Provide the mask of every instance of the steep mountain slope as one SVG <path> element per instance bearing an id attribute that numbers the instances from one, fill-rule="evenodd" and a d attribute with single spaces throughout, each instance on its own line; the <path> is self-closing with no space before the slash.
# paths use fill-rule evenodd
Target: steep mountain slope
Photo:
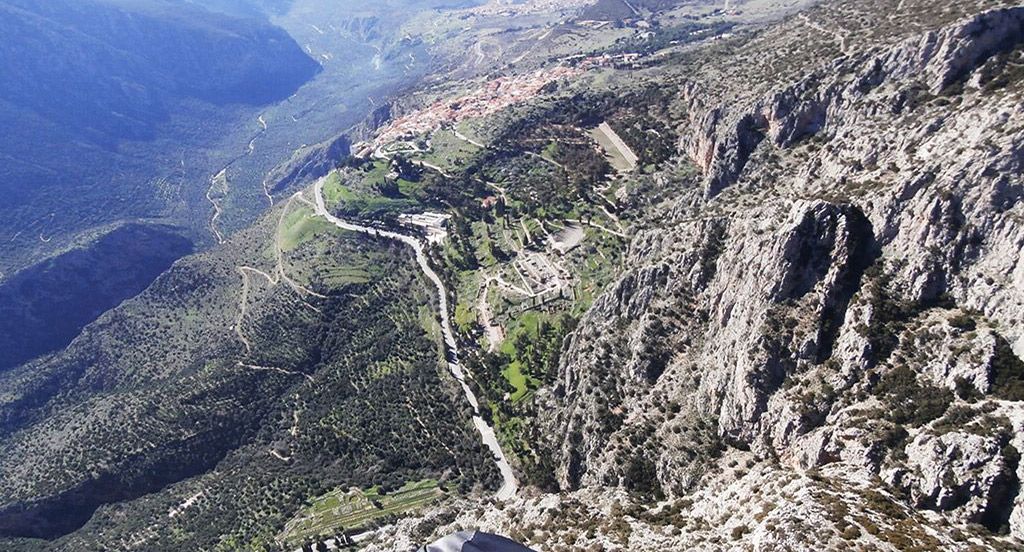
<path id="1" fill-rule="evenodd" d="M 5 159 L 0 177 L 5 200 L 0 232 L 4 234 L 4 276 L 49 253 L 67 246 L 79 232 L 125 219 L 164 215 L 172 200 L 154 174 L 173 174 L 183 152 L 216 145 L 216 136 L 207 132 L 216 125 L 235 121 L 254 106 L 285 99 L 320 69 L 285 32 L 258 16 L 228 16 L 175 0 L 121 2 L 114 0 L 37 2 L 8 0 L 0 3 L 0 30 L 7 39 L 0 48 L 0 121 L 9 130 L 0 137 L 0 154 Z"/>
<path id="2" fill-rule="evenodd" d="M 397 542 L 383 537 L 376 549 L 396 550 L 459 527 L 476 526 L 515 535 L 544 549 L 844 549 L 1014 549 L 1024 535 L 1020 460 L 1024 372 L 1022 330 L 1022 128 L 1020 124 L 1024 8 L 1003 2 L 964 2 L 936 7 L 931 2 L 851 0 L 822 3 L 770 25 L 692 48 L 668 47 L 617 64 L 627 77 L 603 76 L 619 98 L 648 83 L 672 91 L 665 109 L 632 95 L 630 105 L 656 113 L 680 136 L 672 159 L 655 164 L 652 174 L 626 177 L 622 218 L 633 222 L 621 273 L 581 319 L 565 343 L 551 384 L 538 386 L 526 470 L 532 461 L 554 467 L 557 494 L 527 497 L 483 513 L 467 502 L 403 524 Z"/>
<path id="3" fill-rule="evenodd" d="M 191 252 L 192 244 L 169 228 L 145 225 L 126 225 L 106 234 L 90 247 L 71 251 L 21 272 L 0 287 L 0 310 L 5 314 L 0 323 L 0 350 L 5 351 L 0 361 L 0 371 L 17 366 L 46 353 L 63 349 L 79 332 L 81 328 L 111 308 L 142 291 L 177 259 Z"/>
<path id="4" fill-rule="evenodd" d="M 421 50 L 444 61 L 445 69 L 372 114 L 346 159 L 349 137 L 303 147 L 264 184 L 275 207 L 256 225 L 209 252 L 180 261 L 143 294 L 102 317 L 64 351 L 0 375 L 0 529 L 8 549 L 276 549 L 355 532 L 363 550 L 406 550 L 463 527 L 504 533 L 539 550 L 935 550 L 1011 550 L 1024 540 L 1020 454 L 1024 429 L 1022 155 L 1024 7 L 996 0 L 972 0 L 939 6 L 927 0 L 837 0 L 818 3 L 731 2 L 726 9 L 700 2 L 545 2 L 539 0 L 417 15 L 401 23 L 411 68 Z M 491 426 L 515 469 L 519 492 L 506 501 L 492 498 L 500 476 L 469 421 Z M 409 250 L 383 238 L 383 230 L 419 237 L 432 277 L 424 281 Z M 433 287 L 443 288 L 457 342 L 444 344 L 433 315 Z M 374 44 L 382 39 L 372 18 L 351 18 L 340 32 Z M 337 231 L 322 211 L 377 227 L 375 239 Z M 481 406 L 470 410 L 453 375 Z M 460 350 L 457 371 L 439 353 Z"/>
<path id="5" fill-rule="evenodd" d="M 292 199 L 224 247 L 179 262 L 144 293 L 103 316 L 62 353 L 5 373 L 2 377 L 0 527 L 6 549 L 207 549 L 233 542 L 270 547 L 283 524 L 305 499 L 337 487 L 398 489 L 405 482 L 433 478 L 454 489 L 491 484 L 497 474 L 463 411 L 464 400 L 443 368 L 437 325 L 429 307 L 430 293 L 405 249 L 332 229 L 303 201 Z"/>
<path id="6" fill-rule="evenodd" d="M 794 84 L 756 82 L 757 68 L 748 66 L 732 91 L 756 91 L 719 105 L 699 84 L 683 88 L 692 128 L 679 145 L 704 173 L 676 204 L 664 228 L 641 232 L 632 243 L 627 271 L 612 293 L 598 301 L 572 339 L 554 395 L 568 402 L 551 421 L 560 431 L 581 436 L 562 445 L 560 477 L 565 486 L 614 481 L 625 475 L 638 434 L 647 448 L 634 461 L 652 461 L 659 487 L 671 496 L 691 486 L 699 466 L 685 460 L 688 444 L 673 428 L 685 420 L 709 420 L 720 443 L 806 469 L 842 460 L 911 494 L 917 506 L 953 511 L 972 523 L 1013 509 L 1017 465 L 1010 457 L 1019 433 L 1016 399 L 1021 364 L 1011 346 L 1021 338 L 1020 209 L 1021 128 L 1011 119 L 1020 85 L 1011 79 L 1023 39 L 1021 8 L 989 11 L 944 25 L 939 17 L 934 31 L 890 39 L 893 44 L 842 53 L 819 69 L 813 57 Z M 943 469 L 943 451 L 980 446 L 993 472 L 981 482 L 950 464 L 956 481 L 927 488 L 927 472 Z M 800 27 L 792 24 L 740 47 L 732 56 L 769 66 L 784 56 L 778 45 Z M 904 456 L 904 449 L 937 440 L 949 441 L 930 459 Z M 997 424 L 976 444 L 962 426 L 975 418 Z M 966 414 L 952 427 L 921 427 L 948 412 Z M 854 5 L 840 3 L 804 17 L 835 17 Z M 877 31 L 884 21 L 843 30 L 855 44 L 858 32 Z M 946 484 L 974 492 L 939 501 Z M 699 72 L 693 82 L 729 87 L 728 79 L 704 79 Z M 608 431 L 590 430 L 591 421 L 609 418 Z M 619 320 L 629 321 L 620 331 L 607 332 Z M 966 404 L 982 401 L 978 412 Z"/>

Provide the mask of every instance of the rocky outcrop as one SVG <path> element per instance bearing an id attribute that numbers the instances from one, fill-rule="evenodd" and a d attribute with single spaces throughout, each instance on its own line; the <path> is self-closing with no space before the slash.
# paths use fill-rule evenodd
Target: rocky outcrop
<path id="1" fill-rule="evenodd" d="M 386 104 L 371 111 L 365 119 L 342 134 L 315 145 L 302 147 L 295 151 L 290 159 L 274 168 L 267 176 L 268 189 L 273 193 L 280 193 L 311 182 L 323 176 L 335 168 L 353 153 L 352 145 L 370 137 L 375 130 L 391 118 L 391 104 Z"/>
<path id="2" fill-rule="evenodd" d="M 266 180 L 269 184 L 268 189 L 273 193 L 280 193 L 312 181 L 325 175 L 338 166 L 341 161 L 350 154 L 351 143 L 347 134 L 343 134 L 313 146 L 307 146 L 296 150 L 288 161 L 276 167 L 267 175 Z"/>
<path id="3" fill-rule="evenodd" d="M 1010 50 L 1024 39 L 1024 7 L 1015 7 L 981 13 L 954 27 L 925 35 L 917 45 L 916 52 L 911 48 L 914 62 L 902 65 L 908 74 L 924 71 L 928 84 L 933 93 L 938 93 L 975 70 L 989 57 L 997 53 Z"/>
<path id="4" fill-rule="evenodd" d="M 836 466 L 862 481 L 881 479 L 904 505 L 933 512 L 955 524 L 980 524 L 992 532 L 1024 537 L 1017 430 L 1024 408 L 1019 391 L 1024 289 L 1020 251 L 1024 249 L 1023 127 L 1013 118 L 1023 110 L 1016 92 L 984 84 L 1000 78 L 991 61 L 1020 47 L 1024 7 L 990 11 L 880 47 L 858 48 L 809 70 L 805 77 L 772 91 L 733 92 L 728 103 L 715 104 L 703 86 L 688 84 L 679 94 L 691 125 L 679 148 L 701 171 L 699 189 L 680 182 L 674 223 L 640 231 L 631 244 L 624 274 L 591 308 L 572 337 L 562 359 L 560 383 L 543 408 L 546 434 L 570 437 L 552 444 L 559 482 L 565 490 L 617 485 L 639 492 L 681 497 L 719 486 L 710 476 L 722 467 L 722 454 L 736 449 L 798 472 Z"/>
<path id="5" fill-rule="evenodd" d="M 869 549 L 899 550 L 914 547 L 930 550 L 965 550 L 978 539 L 961 534 L 959 541 L 950 534 L 931 530 L 932 517 L 902 505 L 896 497 L 877 489 L 879 481 L 853 478 L 839 465 L 827 466 L 818 471 L 798 475 L 767 462 L 753 462 L 751 454 L 733 450 L 723 461 L 728 467 L 708 476 L 711 484 L 682 499 L 664 501 L 653 506 L 619 489 L 587 488 L 568 493 L 524 496 L 499 504 L 483 504 L 466 501 L 441 506 L 422 517 L 407 519 L 367 537 L 366 550 L 378 552 L 406 551 L 454 530 L 471 527 L 509 536 L 537 550 L 751 550 L 767 552 L 772 550 Z"/>
<path id="6" fill-rule="evenodd" d="M 683 96 L 689 105 L 692 132 L 682 136 L 680 147 L 705 172 L 705 194 L 712 198 L 739 179 L 755 147 L 767 137 L 775 147 L 786 148 L 809 136 L 829 129 L 830 121 L 839 118 L 857 102 L 886 85 L 906 86 L 916 80 L 933 94 L 937 94 L 953 84 L 966 78 L 993 55 L 1012 50 L 1024 40 L 1024 6 L 984 12 L 951 27 L 908 39 L 892 47 L 871 49 L 839 58 L 815 70 L 794 84 L 760 97 L 708 109 L 700 87 L 692 84 L 683 88 Z M 898 100 L 892 108 L 901 109 Z M 970 81 L 975 87 L 981 83 Z"/>
<path id="7" fill-rule="evenodd" d="M 1013 466 L 1007 465 L 1009 461 L 1001 455 L 1003 444 L 998 436 L 974 435 L 962 432 L 952 432 L 940 436 L 921 434 L 907 446 L 908 468 L 915 476 L 899 472 L 893 479 L 907 479 L 911 492 L 911 498 L 918 507 L 941 510 L 957 510 L 960 515 L 971 521 L 982 521 L 986 511 L 1006 505 L 994 504 L 1007 492 L 1001 487 L 1016 483 L 1003 480 L 1007 471 L 1016 469 L 1015 460 Z"/>

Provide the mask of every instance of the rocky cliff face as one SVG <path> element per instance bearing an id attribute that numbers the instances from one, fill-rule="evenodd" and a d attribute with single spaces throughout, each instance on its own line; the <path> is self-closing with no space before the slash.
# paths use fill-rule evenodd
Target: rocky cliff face
<path id="1" fill-rule="evenodd" d="M 1021 452 L 1024 448 L 1024 180 L 1024 103 L 1024 7 L 1000 0 L 970 0 L 939 6 L 929 0 L 836 0 L 692 48 L 639 57 L 625 81 L 674 91 L 674 100 L 649 112 L 680 138 L 673 159 L 622 177 L 620 218 L 629 223 L 630 244 L 616 281 L 599 295 L 563 344 L 555 383 L 537 390 L 531 459 L 555 472 L 555 493 L 529 487 L 504 504 L 458 499 L 371 536 L 369 550 L 405 550 L 461 528 L 476 527 L 505 534 L 542 550 L 1018 550 L 1024 537 Z"/>
<path id="2" fill-rule="evenodd" d="M 569 490 L 613 485 L 660 497 L 698 496 L 695 508 L 709 508 L 726 458 L 742 450 L 756 466 L 796 475 L 826 469 L 847 474 L 832 484 L 843 493 L 864 498 L 867 481 L 881 482 L 893 507 L 937 512 L 946 524 L 984 527 L 981 538 L 1001 533 L 1024 539 L 1024 497 L 1019 496 L 1024 408 L 1024 272 L 1020 252 L 1024 248 L 1020 61 L 1024 36 L 1024 7 L 986 9 L 915 33 L 894 29 L 887 41 L 862 41 L 869 28 L 839 30 L 838 48 L 797 60 L 790 81 L 746 82 L 758 70 L 709 86 L 700 71 L 679 92 L 689 118 L 682 127 L 680 151 L 701 170 L 698 177 L 673 183 L 678 197 L 663 224 L 637 231 L 619 283 L 597 301 L 569 341 L 557 385 L 549 395 L 544 433 L 569 438 L 551 441 L 560 486 Z M 814 10 L 779 27 L 776 38 L 796 34 L 829 12 Z M 779 41 L 754 40 L 742 54 L 764 54 L 763 68 L 780 62 L 786 53 L 757 50 Z M 909 542 L 927 546 L 929 530 L 907 531 Z M 740 494 L 755 495 L 758 488 L 738 484 Z"/>
<path id="3" fill-rule="evenodd" d="M 375 130 L 391 117 L 392 107 L 390 103 L 374 109 L 363 121 L 344 132 L 320 143 L 297 149 L 289 160 L 275 167 L 265 176 L 265 182 L 269 191 L 275 194 L 280 194 L 322 177 L 342 163 L 351 154 L 360 152 L 352 152 L 352 145 L 366 139 Z"/>
<path id="4" fill-rule="evenodd" d="M 342 159 L 349 155 L 351 143 L 347 134 L 343 134 L 318 144 L 301 148 L 295 151 L 291 158 L 286 162 L 274 168 L 266 177 L 268 188 L 271 192 L 276 194 L 293 188 L 300 184 L 314 180 L 323 176 L 335 168 Z"/>

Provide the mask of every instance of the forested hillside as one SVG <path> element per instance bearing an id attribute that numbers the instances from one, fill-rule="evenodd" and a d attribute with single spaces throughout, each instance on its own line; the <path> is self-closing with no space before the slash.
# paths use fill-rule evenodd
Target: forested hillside
<path id="1" fill-rule="evenodd" d="M 216 251 L 180 261 L 142 294 L 102 317 L 62 353 L 2 374 L 0 526 L 6 549 L 120 549 L 145 543 L 147 549 L 178 550 L 271 543 L 302 500 L 339 487 L 397 489 L 407 482 L 432 478 L 455 493 L 494 483 L 493 465 L 473 434 L 463 402 L 444 371 L 437 322 L 428 304 L 428 291 L 406 250 L 332 229 L 300 201 L 290 201 Z M 57 539 L 53 541 L 19 541 L 9 537 Z"/>

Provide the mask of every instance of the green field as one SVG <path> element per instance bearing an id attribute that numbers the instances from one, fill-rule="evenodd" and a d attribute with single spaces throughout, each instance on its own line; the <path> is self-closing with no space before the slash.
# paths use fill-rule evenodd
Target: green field
<path id="1" fill-rule="evenodd" d="M 501 373 L 516 390 L 510 396 L 511 402 L 517 402 L 523 399 L 530 391 L 527 385 L 527 377 L 522 371 L 521 365 L 518 361 L 514 361 L 507 366 Z"/>
<path id="2" fill-rule="evenodd" d="M 280 245 L 282 250 L 290 251 L 314 237 L 319 233 L 328 233 L 338 229 L 321 217 L 317 216 L 311 209 L 303 206 L 294 206 L 285 216 L 280 229 Z"/>
<path id="3" fill-rule="evenodd" d="M 433 305 L 419 305 L 418 318 L 420 324 L 426 333 L 434 340 L 438 340 L 442 338 L 441 329 Z"/>
<path id="4" fill-rule="evenodd" d="M 407 483 L 400 489 L 388 494 L 381 494 L 377 487 L 366 490 L 336 490 L 314 499 L 312 504 L 290 521 L 280 539 L 290 547 L 300 545 L 309 538 L 370 527 L 378 519 L 410 513 L 444 496 L 446 491 L 439 486 L 437 480 L 428 480 Z"/>
<path id="5" fill-rule="evenodd" d="M 327 176 L 323 186 L 323 192 L 325 203 L 329 206 L 334 205 L 341 201 L 352 199 L 353 196 L 349 190 L 344 186 L 339 172 L 335 171 Z"/>
<path id="6" fill-rule="evenodd" d="M 513 360 L 502 372 L 503 377 L 516 389 L 510 396 L 511 402 L 518 402 L 531 395 L 532 391 L 531 387 L 538 387 L 541 382 L 536 381 L 524 372 L 522 363 L 518 359 L 521 353 L 516 348 L 516 339 L 522 335 L 528 336 L 532 341 L 537 338 L 541 315 L 535 311 L 527 311 L 512 322 L 507 329 L 507 336 L 501 346 L 501 351 L 509 356 Z"/>
<path id="7" fill-rule="evenodd" d="M 333 266 L 323 270 L 323 277 L 326 284 L 332 287 L 340 287 L 349 284 L 361 284 L 368 283 L 371 279 L 372 274 L 366 269 L 361 267 L 351 266 Z"/>
<path id="8" fill-rule="evenodd" d="M 419 182 L 412 182 L 399 178 L 397 183 L 401 197 L 384 197 L 377 188 L 383 182 L 390 169 L 387 161 L 376 160 L 362 168 L 344 175 L 337 171 L 328 176 L 323 188 L 325 203 L 329 209 L 362 218 L 378 218 L 384 213 L 400 213 L 416 209 L 420 205 L 415 198 L 422 192 L 423 184 Z"/>
<path id="9" fill-rule="evenodd" d="M 442 168 L 446 171 L 453 172 L 466 165 L 481 150 L 476 146 L 457 137 L 451 130 L 439 130 L 431 136 L 431 150 L 417 158 Z"/>

